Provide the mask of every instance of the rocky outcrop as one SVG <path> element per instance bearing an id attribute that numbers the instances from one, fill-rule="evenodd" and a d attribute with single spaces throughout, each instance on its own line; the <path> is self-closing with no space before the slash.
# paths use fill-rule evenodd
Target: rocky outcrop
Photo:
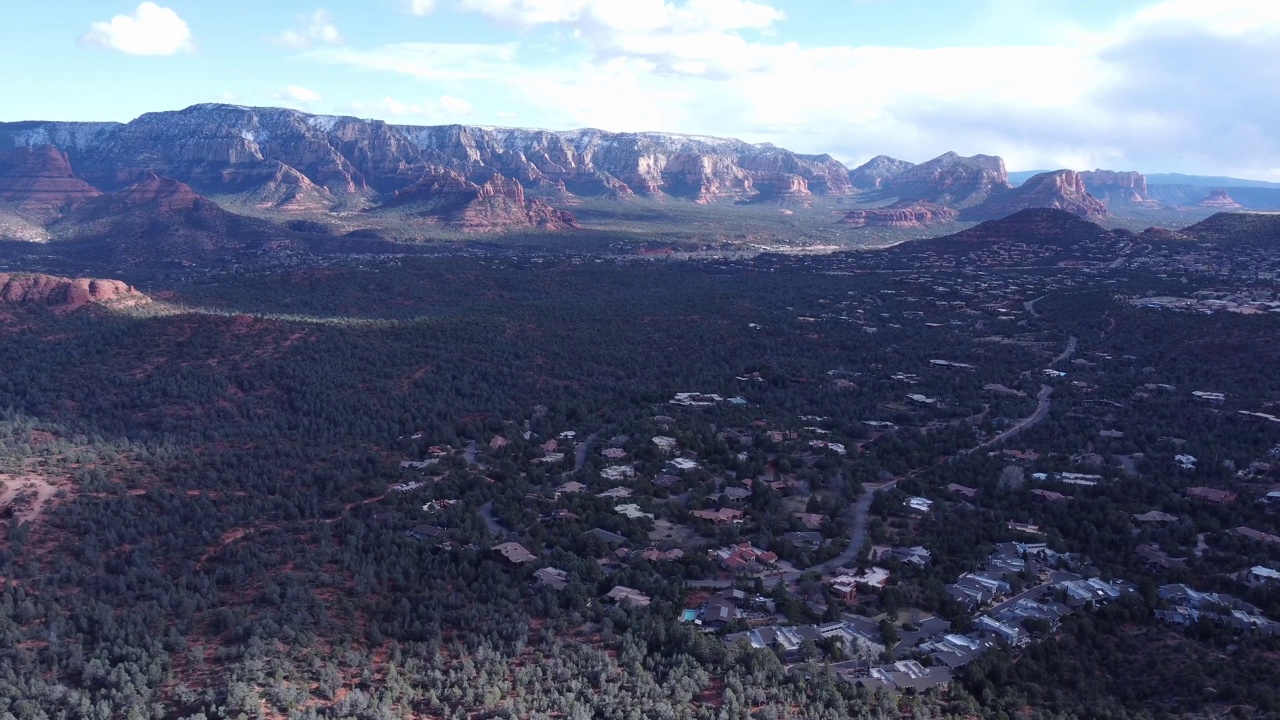
<path id="1" fill-rule="evenodd" d="M 1199 206 L 1225 210 L 1230 209 L 1239 209 L 1244 207 L 1238 203 L 1223 189 L 1215 189 L 1210 192 L 1208 196 L 1198 203 Z"/>
<path id="2" fill-rule="evenodd" d="M 397 211 L 413 217 L 465 232 L 492 232 L 519 228 L 549 230 L 561 230 L 580 227 L 571 212 L 557 210 L 541 200 L 527 198 L 520 181 L 496 173 L 481 184 L 470 181 L 462 173 L 437 166 L 429 170 L 416 185 L 396 192 L 380 212 Z"/>
<path id="3" fill-rule="evenodd" d="M 1121 172 L 1097 169 L 1078 173 L 1089 193 L 1109 204 L 1159 205 L 1148 194 L 1147 180 L 1141 173 L 1130 171 Z"/>
<path id="4" fill-rule="evenodd" d="M 0 124 L 0 148 L 50 142 L 69 152 L 84 178 L 102 188 L 115 189 L 134 183 L 149 172 L 178 179 L 202 193 L 287 211 L 310 211 L 340 203 L 349 205 L 408 187 L 432 167 L 445 167 L 480 185 L 497 173 L 550 195 L 559 190 L 579 196 L 627 197 L 634 194 L 685 199 L 701 203 L 758 198 L 769 194 L 792 200 L 804 194 L 799 183 L 784 176 L 797 176 L 810 194 L 838 196 L 854 192 L 846 167 L 828 155 L 805 155 L 768 145 L 753 145 L 738 140 L 657 133 L 610 133 L 593 129 L 562 132 L 465 126 L 400 126 L 348 117 L 318 116 L 285 109 L 209 104 L 174 112 L 148 113 L 127 124 L 18 123 Z"/>
<path id="5" fill-rule="evenodd" d="M 855 227 L 868 227 L 918 229 L 954 221 L 959 217 L 959 211 L 935 204 L 918 202 L 914 203 L 898 204 L 887 207 L 849 211 L 840 222 Z"/>
<path id="6" fill-rule="evenodd" d="M 50 145 L 38 145 L 33 147 L 22 147 L 0 154 L 0 202 L 15 204 L 24 209 L 55 212 L 81 204 L 102 194 L 98 190 L 74 175 L 66 153 Z"/>
<path id="7" fill-rule="evenodd" d="M 885 184 L 916 165 L 913 163 L 882 155 L 874 158 L 849 172 L 850 182 L 855 189 L 862 190 L 881 190 Z"/>
<path id="8" fill-rule="evenodd" d="M 1087 219 L 1095 219 L 1106 217 L 1108 213 L 1106 205 L 1088 192 L 1080 173 L 1068 169 L 1035 175 L 1017 188 L 1005 189 L 993 194 L 984 202 L 962 212 L 961 217 L 968 220 L 978 220 L 1002 217 L 1031 208 L 1050 208 L 1065 211 Z"/>
<path id="9" fill-rule="evenodd" d="M 17 303 L 38 304 L 48 306 L 59 312 L 69 312 L 91 304 L 119 309 L 144 305 L 151 303 L 151 298 L 119 280 L 75 279 L 39 274 L 16 274 L 0 273 L 0 303 Z"/>
<path id="10" fill-rule="evenodd" d="M 913 250 L 926 250 L 945 253 L 966 253 L 978 248 L 1008 243 L 1064 248 L 1113 242 L 1124 236 L 1133 237 L 1126 231 L 1108 231 L 1097 224 L 1067 211 L 1048 208 L 1024 209 L 1001 219 L 986 221 L 955 234 L 912 243 Z"/>
<path id="11" fill-rule="evenodd" d="M 784 204 L 794 204 L 807 205 L 813 200 L 813 194 L 809 188 L 807 181 L 801 176 L 783 172 L 772 173 L 768 172 L 753 172 L 750 177 L 752 188 L 756 191 L 755 200 L 765 202 L 769 201 Z"/>
<path id="12" fill-rule="evenodd" d="M 981 204 L 994 194 L 1011 189 L 1004 160 L 998 157 L 981 155 L 964 158 L 951 151 L 932 160 L 905 169 L 881 182 L 883 194 L 896 197 L 903 201 L 922 201 L 962 209 Z"/>
<path id="13" fill-rule="evenodd" d="M 274 223 L 229 212 L 177 180 L 149 174 L 141 180 L 119 191 L 90 201 L 54 222 L 50 227 L 52 234 L 62 240 L 80 243 L 86 252 L 129 264 L 224 261 L 242 252 L 257 253 L 300 249 L 296 235 Z"/>
<path id="14" fill-rule="evenodd" d="M 167 215 L 190 210 L 202 202 L 208 202 L 195 193 L 189 186 L 174 179 L 148 173 L 141 180 L 107 197 L 99 205 L 102 211 L 113 213 L 121 213 L 144 206 L 158 214 Z"/>

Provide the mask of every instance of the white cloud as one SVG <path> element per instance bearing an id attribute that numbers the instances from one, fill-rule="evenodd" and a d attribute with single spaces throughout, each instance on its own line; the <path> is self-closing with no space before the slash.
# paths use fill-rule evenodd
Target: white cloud
<path id="1" fill-rule="evenodd" d="M 425 100 L 421 102 L 405 102 L 392 97 L 386 97 L 381 100 L 369 103 L 356 101 L 349 104 L 349 109 L 353 112 L 364 115 L 370 114 L 392 118 L 399 121 L 411 121 L 430 123 L 441 123 L 456 122 L 472 113 L 471 103 L 459 98 L 445 95 L 436 100 Z"/>
<path id="2" fill-rule="evenodd" d="M 284 31 L 273 38 L 275 42 L 292 48 L 303 49 L 319 44 L 338 44 L 342 42 L 342 38 L 328 11 L 324 9 L 318 9 L 312 13 L 298 16 L 297 26 Z"/>
<path id="3" fill-rule="evenodd" d="M 458 0 L 461 9 L 478 13 L 498 22 L 517 26 L 560 25 L 572 29 L 573 37 L 582 39 L 601 61 L 621 57 L 650 59 L 657 69 L 678 74 L 727 76 L 754 69 L 758 63 L 749 53 L 751 46 L 741 35 L 741 31 L 763 31 L 785 19 L 785 14 L 774 6 L 752 0 L 685 0 L 680 4 L 658 0 Z"/>
<path id="4" fill-rule="evenodd" d="M 133 55 L 167 56 L 182 52 L 192 52 L 194 48 L 190 29 L 184 20 L 172 9 L 160 6 L 152 2 L 142 2 L 132 15 L 116 15 L 108 21 L 94 22 L 88 31 L 78 39 L 82 45 L 106 48 Z"/>
<path id="5" fill-rule="evenodd" d="M 407 0 L 405 6 L 409 13 L 418 16 L 423 16 L 431 14 L 435 10 L 436 0 Z"/>
<path id="6" fill-rule="evenodd" d="M 515 43 L 497 44 L 435 43 L 411 42 L 387 45 L 370 50 L 360 50 L 348 48 L 319 48 L 308 52 L 307 57 L 328 63 L 351 66 L 363 69 L 396 73 L 424 80 L 490 80 L 507 74 L 512 68 L 518 47 Z"/>
<path id="7" fill-rule="evenodd" d="M 283 95 L 286 99 L 303 104 L 310 104 L 320 101 L 323 97 L 317 92 L 307 88 L 296 85 L 290 85 L 284 90 Z"/>
<path id="8" fill-rule="evenodd" d="M 780 11 L 765 3 L 742 0 L 457 0 L 459 6 L 504 24 L 556 28 L 557 54 L 534 45 L 544 39 L 528 33 L 520 43 L 480 44 L 405 43 L 367 50 L 320 48 L 309 53 L 315 59 L 410 77 L 495 98 L 505 113 L 517 111 L 523 122 L 553 127 L 593 126 L 613 130 L 666 130 L 768 141 L 803 152 L 827 152 L 853 164 L 882 152 L 918 162 L 946 151 L 1001 154 L 1013 168 L 1093 167 L 1226 173 L 1263 177 L 1280 176 L 1280 137 L 1274 120 L 1280 108 L 1280 4 L 1238 0 L 1167 0 L 1153 3 L 1100 29 L 1063 28 L 1053 46 L 945 47 L 806 46 L 767 34 L 783 19 Z M 441 100 L 399 108 L 423 117 L 448 117 Z"/>
<path id="9" fill-rule="evenodd" d="M 449 113 L 456 115 L 465 115 L 470 113 L 472 109 L 471 104 L 465 100 L 447 95 L 440 97 L 439 103 L 442 109 Z"/>

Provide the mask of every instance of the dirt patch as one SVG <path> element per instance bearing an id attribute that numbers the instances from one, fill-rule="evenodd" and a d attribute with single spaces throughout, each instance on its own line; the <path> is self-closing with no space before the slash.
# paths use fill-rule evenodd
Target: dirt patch
<path id="1" fill-rule="evenodd" d="M 0 474 L 0 483 L 3 483 L 3 491 L 0 491 L 0 512 L 11 514 L 21 522 L 35 522 L 54 503 L 56 494 L 59 489 L 70 489 L 69 478 L 52 478 L 47 476 L 32 474 L 12 475 Z"/>

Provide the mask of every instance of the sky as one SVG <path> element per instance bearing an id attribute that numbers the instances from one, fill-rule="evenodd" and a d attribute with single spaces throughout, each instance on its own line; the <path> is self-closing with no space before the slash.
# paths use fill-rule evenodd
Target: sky
<path id="1" fill-rule="evenodd" d="M 809 153 L 827 152 L 852 167 L 880 153 L 919 162 L 949 151 L 1001 155 L 1011 169 L 1095 168 L 1224 175 L 1280 182 L 1280 3 L 1274 0 L 538 0 L 58 0 L 5 0 L 6 38 L 0 49 L 0 120 L 129 120 L 141 114 L 207 102 L 286 107 L 412 124 L 460 123 L 564 129 L 595 127 L 613 131 L 661 131 L 733 137 Z"/>

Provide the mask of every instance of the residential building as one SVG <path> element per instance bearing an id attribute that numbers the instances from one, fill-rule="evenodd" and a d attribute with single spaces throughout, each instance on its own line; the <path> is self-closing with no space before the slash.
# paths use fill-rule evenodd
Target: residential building
<path id="1" fill-rule="evenodd" d="M 1221 504 L 1236 501 L 1237 495 L 1233 492 L 1213 488 L 1203 487 L 1193 487 L 1186 491 L 1187 496 L 1191 498 L 1217 504 Z"/>
<path id="2" fill-rule="evenodd" d="M 522 545 L 516 542 L 507 542 L 492 547 L 492 550 L 503 556 L 508 562 L 518 565 L 531 562 L 537 559 L 535 555 Z"/>
<path id="3" fill-rule="evenodd" d="M 722 525 L 741 522 L 745 516 L 743 511 L 730 508 L 721 508 L 716 510 L 697 510 L 690 512 L 694 517 L 711 522 L 718 525 Z"/>
<path id="4" fill-rule="evenodd" d="M 552 567 L 546 567 L 540 569 L 534 573 L 534 578 L 543 584 L 558 590 L 563 590 L 569 585 L 569 577 L 567 571 Z"/>
<path id="5" fill-rule="evenodd" d="M 974 620 L 975 629 L 982 634 L 991 636 L 1012 647 L 1020 644 L 1023 638 L 1022 632 L 1017 628 L 1000 621 L 988 615 L 981 615 Z"/>
<path id="6" fill-rule="evenodd" d="M 632 608 L 641 608 L 649 606 L 651 602 L 651 598 L 635 589 L 623 586 L 614 586 L 604 598 L 620 606 Z"/>

